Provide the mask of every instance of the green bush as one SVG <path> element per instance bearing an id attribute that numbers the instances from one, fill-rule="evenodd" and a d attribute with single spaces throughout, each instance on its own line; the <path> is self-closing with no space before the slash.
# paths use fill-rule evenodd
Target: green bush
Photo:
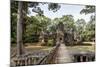
<path id="1" fill-rule="evenodd" d="M 54 41 L 55 40 L 51 39 L 49 41 L 48 39 L 47 46 L 54 46 Z"/>
<path id="2" fill-rule="evenodd" d="M 32 35 L 25 37 L 24 42 L 27 43 L 32 43 L 40 41 L 39 40 L 39 35 Z"/>

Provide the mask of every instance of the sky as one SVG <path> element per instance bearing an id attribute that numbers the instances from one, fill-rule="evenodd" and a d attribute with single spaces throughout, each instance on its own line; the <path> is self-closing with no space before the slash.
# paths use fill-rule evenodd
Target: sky
<path id="1" fill-rule="evenodd" d="M 39 5 L 42 10 L 44 11 L 44 15 L 52 19 L 57 18 L 59 18 L 63 16 L 64 15 L 73 15 L 74 16 L 74 20 L 77 21 L 77 19 L 84 19 L 87 23 L 90 19 L 91 14 L 86 14 L 88 15 L 82 14 L 80 14 L 80 11 L 86 6 L 82 5 L 75 5 L 65 4 L 61 4 L 60 3 L 61 7 L 57 12 L 49 11 L 48 9 L 48 5 L 47 4 L 43 5 L 41 4 Z M 33 12 L 32 12 L 31 8 L 29 9 L 31 12 L 29 16 L 35 16 L 37 14 Z"/>

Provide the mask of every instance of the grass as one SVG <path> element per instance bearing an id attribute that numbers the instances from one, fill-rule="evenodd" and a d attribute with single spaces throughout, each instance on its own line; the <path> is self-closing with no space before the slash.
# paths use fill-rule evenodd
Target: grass
<path id="1" fill-rule="evenodd" d="M 53 47 L 41 46 L 26 46 L 28 47 L 24 47 L 29 51 L 33 51 L 36 50 L 34 51 L 38 50 L 36 51 L 41 50 L 45 51 L 43 50 L 50 51 Z"/>
<path id="2" fill-rule="evenodd" d="M 39 51 L 45 52 L 45 51 L 48 52 L 51 51 L 54 48 L 49 46 L 41 46 L 41 45 L 39 45 L 39 43 L 25 43 L 26 46 L 25 47 L 26 52 L 34 52 L 35 51 L 35 52 L 39 52 Z M 66 49 L 73 52 L 75 52 L 76 51 L 77 52 L 78 51 L 78 52 L 87 52 L 87 51 L 90 51 L 90 52 L 95 52 L 95 44 L 92 45 L 84 45 L 82 44 L 83 45 L 79 44 L 79 45 L 75 45 L 75 46 L 66 46 Z M 14 46 L 11 46 L 11 55 L 13 53 L 13 50 L 15 50 L 16 49 L 16 44 L 14 44 Z M 83 43 L 88 44 L 86 42 Z M 12 44 L 13 45 L 13 44 Z"/>
<path id="3" fill-rule="evenodd" d="M 30 53 L 35 52 L 39 53 L 40 52 L 47 52 L 51 51 L 53 47 L 44 46 L 40 46 L 39 43 L 25 43 L 25 53 Z M 16 54 L 16 44 L 11 44 L 15 46 L 11 46 L 11 54 L 13 57 L 13 54 Z"/>
<path id="4" fill-rule="evenodd" d="M 80 51 L 86 51 L 95 52 L 95 46 L 93 45 L 91 46 L 67 46 L 67 49 L 75 51 L 75 50 Z"/>

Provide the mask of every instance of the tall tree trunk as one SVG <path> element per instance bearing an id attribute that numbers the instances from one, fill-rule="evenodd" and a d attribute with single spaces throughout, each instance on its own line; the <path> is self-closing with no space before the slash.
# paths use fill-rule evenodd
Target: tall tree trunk
<path id="1" fill-rule="evenodd" d="M 18 3 L 18 12 L 17 21 L 18 19 L 17 24 L 17 55 L 18 57 L 22 55 L 24 53 L 23 46 L 23 3 L 24 2 L 20 1 Z"/>

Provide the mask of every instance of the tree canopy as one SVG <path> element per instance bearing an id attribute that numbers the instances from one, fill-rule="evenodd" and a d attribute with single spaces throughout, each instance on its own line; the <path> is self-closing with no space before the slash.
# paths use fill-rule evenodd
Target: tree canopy
<path id="1" fill-rule="evenodd" d="M 24 18 L 24 27 L 25 25 L 24 29 L 25 27 L 24 35 L 25 39 L 24 37 L 25 42 L 32 41 L 33 41 L 33 37 L 35 36 L 39 37 L 39 36 L 41 32 L 42 31 L 51 33 L 55 33 L 57 29 L 57 24 L 58 26 L 59 22 L 62 22 L 64 25 L 64 31 L 68 33 L 68 32 L 72 32 L 75 36 L 80 37 L 78 38 L 85 41 L 89 41 L 94 38 L 95 38 L 95 15 L 91 16 L 90 20 L 91 21 L 87 22 L 83 19 L 78 19 L 76 22 L 75 20 L 73 16 L 74 15 L 63 15 L 63 16 L 59 18 L 55 18 L 53 19 L 49 18 L 44 15 L 44 12 L 39 5 L 42 4 L 42 5 L 47 4 L 48 6 L 48 10 L 55 12 L 56 12 L 61 8 L 60 4 L 54 3 L 47 3 L 31 2 L 26 2 L 23 4 L 27 6 L 23 7 L 25 8 L 24 10 L 26 14 L 23 18 Z M 17 14 L 18 6 L 18 1 L 12 1 L 11 4 L 11 42 L 16 42 L 17 24 L 17 16 L 18 12 Z M 88 5 L 80 11 L 81 14 L 85 13 L 86 15 L 90 13 L 95 13 L 95 6 L 88 6 Z M 38 14 L 34 16 L 29 16 L 27 15 L 31 12 L 27 9 L 32 8 L 32 10 L 35 14 L 36 13 Z"/>

